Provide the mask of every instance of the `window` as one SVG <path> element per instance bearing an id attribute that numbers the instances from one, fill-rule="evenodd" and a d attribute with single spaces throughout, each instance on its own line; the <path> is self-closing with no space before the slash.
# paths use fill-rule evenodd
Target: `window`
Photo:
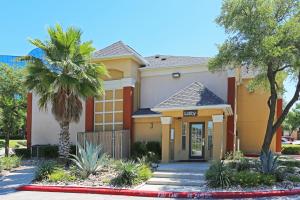
<path id="1" fill-rule="evenodd" d="M 95 115 L 94 119 L 95 121 L 94 126 L 95 124 L 94 130 L 97 131 L 103 131 L 122 130 L 123 128 L 123 90 L 121 89 L 115 89 L 111 90 L 106 90 L 104 95 L 101 97 L 97 99 L 95 99 Z"/>
<path id="2" fill-rule="evenodd" d="M 187 126 L 187 122 L 182 122 L 182 150 L 186 150 L 186 136 Z"/>

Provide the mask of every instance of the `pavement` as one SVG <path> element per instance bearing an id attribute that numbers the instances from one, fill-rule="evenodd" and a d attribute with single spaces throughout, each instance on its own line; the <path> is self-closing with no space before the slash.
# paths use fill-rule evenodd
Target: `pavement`
<path id="1" fill-rule="evenodd" d="M 28 166 L 22 166 L 13 171 L 12 171 L 6 176 L 2 177 L 2 178 L 0 181 L 0 199 L 2 199 L 1 196 L 6 194 L 13 193 L 15 192 L 15 188 L 16 188 L 22 185 L 30 184 L 34 178 L 34 176 L 35 166 L 30 165 Z"/>

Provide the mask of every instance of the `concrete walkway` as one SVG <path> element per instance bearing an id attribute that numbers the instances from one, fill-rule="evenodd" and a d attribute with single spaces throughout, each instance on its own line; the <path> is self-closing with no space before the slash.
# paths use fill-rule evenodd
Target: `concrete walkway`
<path id="1" fill-rule="evenodd" d="M 18 186 L 25 185 L 31 183 L 34 178 L 35 168 L 35 166 L 34 166 L 28 165 L 30 166 L 22 166 L 11 172 L 6 176 L 2 177 L 0 181 L 0 199 L 2 199 L 1 196 L 9 193 L 15 192 L 15 188 L 20 187 Z"/>

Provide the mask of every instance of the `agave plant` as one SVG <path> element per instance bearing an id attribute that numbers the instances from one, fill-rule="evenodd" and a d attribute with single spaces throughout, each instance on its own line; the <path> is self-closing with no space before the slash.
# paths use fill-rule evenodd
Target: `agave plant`
<path id="1" fill-rule="evenodd" d="M 279 156 L 274 155 L 270 149 L 268 152 L 265 152 L 263 151 L 260 156 L 260 170 L 262 173 L 269 174 L 274 173 L 275 171 L 278 167 L 278 158 Z"/>
<path id="2" fill-rule="evenodd" d="M 84 149 L 81 145 L 78 145 L 78 151 L 79 155 L 78 156 L 70 154 L 71 158 L 69 159 L 72 160 L 81 171 L 81 172 L 84 177 L 88 177 L 90 174 L 94 174 L 98 171 L 99 171 L 102 166 L 106 164 L 107 160 L 107 158 L 106 154 L 102 152 L 102 146 L 100 145 L 98 146 L 94 144 L 88 142 L 87 141 Z"/>

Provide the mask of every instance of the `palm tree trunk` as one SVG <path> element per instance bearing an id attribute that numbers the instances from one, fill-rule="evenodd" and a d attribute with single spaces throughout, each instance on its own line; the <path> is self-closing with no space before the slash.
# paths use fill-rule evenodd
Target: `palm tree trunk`
<path id="1" fill-rule="evenodd" d="M 70 150 L 70 139 L 69 126 L 69 122 L 61 122 L 60 125 L 61 128 L 59 140 L 59 154 L 61 158 L 66 159 L 68 158 Z"/>
<path id="2" fill-rule="evenodd" d="M 9 132 L 6 132 L 5 135 L 5 157 L 8 157 L 9 155 Z"/>

